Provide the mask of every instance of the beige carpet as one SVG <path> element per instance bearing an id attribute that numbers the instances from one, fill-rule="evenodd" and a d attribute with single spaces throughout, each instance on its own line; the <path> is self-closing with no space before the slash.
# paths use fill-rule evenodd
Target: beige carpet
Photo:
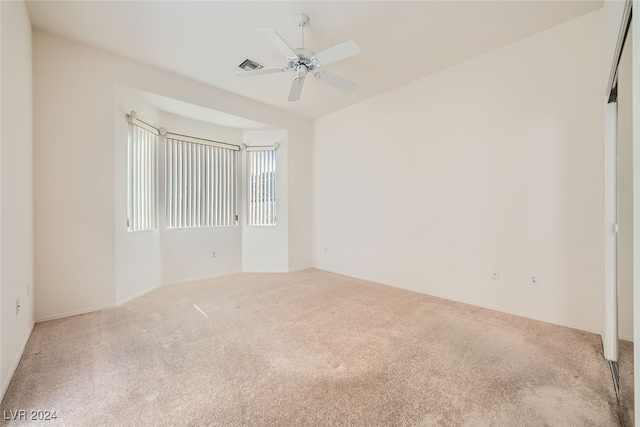
<path id="1" fill-rule="evenodd" d="M 37 425 L 92 426 L 223 426 L 619 426 L 619 417 L 608 366 L 601 354 L 600 336 L 315 270 L 290 274 L 244 274 L 164 288 L 118 308 L 37 324 L 2 405 L 1 410 L 57 410 L 57 421 Z M 21 425 L 26 423 L 3 421 L 7 425 Z"/>

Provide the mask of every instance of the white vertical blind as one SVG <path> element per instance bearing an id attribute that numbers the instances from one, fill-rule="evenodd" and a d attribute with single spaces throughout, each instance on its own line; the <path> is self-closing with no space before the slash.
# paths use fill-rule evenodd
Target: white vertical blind
<path id="1" fill-rule="evenodd" d="M 166 144 L 166 220 L 168 228 L 231 226 L 237 224 L 237 151 L 231 149 L 175 139 L 167 137 Z"/>
<path id="2" fill-rule="evenodd" d="M 247 151 L 248 190 L 248 225 L 276 225 L 276 149 L 266 149 L 268 150 Z"/>
<path id="3" fill-rule="evenodd" d="M 127 227 L 128 231 L 139 231 L 157 229 L 157 159 L 158 135 L 134 124 L 129 124 L 128 151 L 128 174 Z"/>

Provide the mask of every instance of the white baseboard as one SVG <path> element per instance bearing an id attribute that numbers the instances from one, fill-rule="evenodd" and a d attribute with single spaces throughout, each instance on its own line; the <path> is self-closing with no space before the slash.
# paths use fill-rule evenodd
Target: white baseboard
<path id="1" fill-rule="evenodd" d="M 238 271 L 234 271 L 216 274 L 212 275 L 186 279 L 181 280 L 172 282 L 163 282 L 160 286 L 170 286 L 189 283 L 194 282 L 202 281 L 219 277 L 243 273 L 239 269 Z"/>
<path id="2" fill-rule="evenodd" d="M 134 300 L 147 294 L 160 288 L 160 285 L 156 285 L 152 287 L 144 290 L 133 295 L 116 302 L 113 306 L 118 307 L 124 304 Z"/>
<path id="3" fill-rule="evenodd" d="M 136 294 L 119 301 L 111 305 L 100 306 L 87 309 L 76 310 L 53 315 L 41 317 L 35 320 L 35 323 L 39 323 L 88 313 L 109 308 L 117 307 L 143 296 L 146 294 L 158 289 L 162 286 L 168 286 L 193 282 L 201 281 L 218 277 L 234 274 L 242 273 L 242 271 L 232 271 L 213 275 L 191 278 L 173 282 L 165 282 L 148 289 L 142 291 Z"/>
<path id="4" fill-rule="evenodd" d="M 421 294 L 474 306 L 530 319 L 583 331 L 593 333 L 598 335 L 602 335 L 603 331 L 583 327 L 583 326 L 557 320 L 553 320 L 539 316 L 531 315 L 497 306 L 486 304 L 471 300 L 460 298 L 456 298 L 451 296 L 434 293 L 428 293 L 411 288 L 399 286 L 400 285 L 394 284 L 384 283 L 376 279 L 337 272 L 314 267 L 319 270 L 367 281 L 414 292 Z"/>
<path id="5" fill-rule="evenodd" d="M 619 337 L 620 340 L 628 341 L 633 343 L 634 342 L 634 338 L 633 336 L 623 335 L 625 334 L 620 334 Z"/>
<path id="6" fill-rule="evenodd" d="M 10 371 L 10 375 L 7 375 L 6 379 L 3 381 L 0 396 L 0 402 L 3 400 L 7 390 L 13 377 L 18 366 L 32 332 L 35 325 L 35 322 L 31 326 L 29 334 L 27 334 L 26 338 L 22 344 L 19 351 L 16 356 L 11 366 Z"/>
<path id="7" fill-rule="evenodd" d="M 47 316 L 42 317 L 35 320 L 35 323 L 39 323 L 52 320 L 84 314 L 104 309 L 113 307 L 115 305 L 106 305 L 102 306 L 99 306 L 87 309 L 83 309 L 71 311 L 53 315 Z"/>
<path id="8" fill-rule="evenodd" d="M 545 318 L 545 317 L 526 314 L 513 310 L 511 310 L 500 307 L 468 300 L 446 297 L 441 297 L 437 295 L 433 296 L 475 306 L 509 314 L 556 325 L 591 333 L 601 336 L 603 332 L 601 329 L 599 330 L 588 328 L 568 322 Z"/>

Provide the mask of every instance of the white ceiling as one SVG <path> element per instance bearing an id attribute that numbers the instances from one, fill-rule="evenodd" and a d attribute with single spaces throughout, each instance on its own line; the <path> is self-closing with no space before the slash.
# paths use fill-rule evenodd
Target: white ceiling
<path id="1" fill-rule="evenodd" d="M 75 40 L 162 69 L 310 118 L 319 117 L 518 40 L 602 7 L 602 1 L 448 1 L 337 1 L 262 1 L 258 2 L 232 1 L 169 2 L 127 1 L 82 2 L 78 1 L 28 1 L 28 11 L 34 27 Z M 305 47 L 320 52 L 336 44 L 352 39 L 361 45 L 362 54 L 327 66 L 326 70 L 359 83 L 355 91 L 347 94 L 315 79 L 307 79 L 300 101 L 291 103 L 287 100 L 293 72 L 243 78 L 237 77 L 238 65 L 247 57 L 271 67 L 285 65 L 284 59 L 257 30 L 263 28 L 273 28 L 294 48 L 300 47 L 300 30 L 294 18 L 301 11 L 312 19 L 305 30 Z"/>

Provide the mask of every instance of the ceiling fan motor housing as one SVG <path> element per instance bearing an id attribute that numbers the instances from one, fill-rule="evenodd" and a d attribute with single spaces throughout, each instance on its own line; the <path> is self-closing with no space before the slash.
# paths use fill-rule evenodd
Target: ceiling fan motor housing
<path id="1" fill-rule="evenodd" d="M 288 67 L 294 69 L 301 65 L 305 66 L 309 71 L 313 70 L 317 64 L 312 59 L 316 53 L 311 50 L 307 49 L 300 48 L 294 50 L 298 57 L 296 58 L 288 58 L 289 60 Z"/>

